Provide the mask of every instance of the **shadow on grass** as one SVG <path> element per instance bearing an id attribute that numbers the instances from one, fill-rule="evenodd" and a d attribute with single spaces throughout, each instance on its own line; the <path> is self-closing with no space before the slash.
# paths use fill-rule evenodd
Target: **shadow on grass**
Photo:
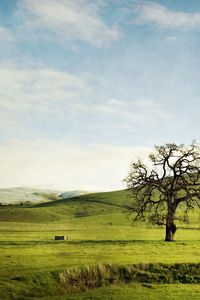
<path id="1" fill-rule="evenodd" d="M 139 244 L 143 244 L 147 245 L 148 244 L 150 245 L 155 244 L 153 245 L 160 244 L 168 244 L 162 240 L 76 240 L 72 241 L 68 240 L 64 241 L 56 241 L 52 239 L 53 240 L 45 240 L 25 241 L 1 241 L 0 239 L 0 248 L 1 246 L 18 245 L 23 245 L 21 246 L 28 245 L 52 245 L 52 244 L 56 245 L 60 245 L 62 244 L 67 246 L 68 245 L 116 245 L 120 245 Z"/>
<path id="2" fill-rule="evenodd" d="M 88 196 L 84 195 L 80 197 L 78 196 L 70 198 L 66 198 L 53 201 L 42 203 L 37 204 L 31 207 L 42 207 L 57 206 L 61 204 L 73 204 L 76 202 L 80 202 L 81 204 L 86 203 L 90 203 L 101 204 L 109 206 L 122 208 L 124 209 L 128 209 L 131 207 L 127 205 L 126 204 L 122 205 L 101 200 L 97 200 L 96 197 Z"/>
<path id="3" fill-rule="evenodd" d="M 73 241 L 68 241 L 68 243 L 77 244 L 98 244 L 96 245 L 103 244 L 109 244 L 113 245 L 120 244 L 152 244 L 152 243 L 156 244 L 164 241 L 160 240 L 142 240 L 123 240 L 119 239 L 121 240 L 91 240 Z"/>

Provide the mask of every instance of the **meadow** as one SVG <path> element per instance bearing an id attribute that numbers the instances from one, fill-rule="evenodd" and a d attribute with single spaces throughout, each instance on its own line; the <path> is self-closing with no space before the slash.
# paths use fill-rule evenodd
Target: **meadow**
<path id="1" fill-rule="evenodd" d="M 70 199 L 65 199 L 29 206 L 0 206 L 0 299 L 132 299 L 161 299 L 192 299 L 200 299 L 200 289 L 198 271 L 200 260 L 200 246 L 199 215 L 198 211 L 191 212 L 191 222 L 187 225 L 179 223 L 176 235 L 176 242 L 168 243 L 164 242 L 164 228 L 152 226 L 145 224 L 132 224 L 131 217 L 127 212 L 127 207 L 129 207 L 132 201 L 127 191 L 119 191 L 115 192 L 84 195 Z M 77 289 L 72 291 L 62 282 L 61 274 L 73 274 L 77 275 L 80 271 L 97 265 L 102 271 L 104 264 L 116 269 L 121 268 L 132 268 L 132 266 L 141 266 L 143 277 L 134 278 L 125 276 L 111 280 L 108 274 L 98 273 L 103 284 L 95 284 L 90 288 Z M 166 266 L 175 266 L 177 272 L 183 272 L 181 279 L 170 277 L 166 283 L 162 272 L 166 272 Z M 151 264 L 159 270 L 163 269 L 158 278 L 148 269 Z M 68 235 L 68 241 L 54 241 L 55 235 Z M 184 270 L 180 271 L 180 265 L 185 266 Z M 190 277 L 185 276 L 188 271 Z M 197 274 L 193 276 L 194 269 Z"/>

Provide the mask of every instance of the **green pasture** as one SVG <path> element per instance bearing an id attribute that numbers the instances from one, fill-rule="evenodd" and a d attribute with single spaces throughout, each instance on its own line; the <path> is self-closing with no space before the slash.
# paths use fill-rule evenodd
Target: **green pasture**
<path id="1" fill-rule="evenodd" d="M 94 291 L 87 291 L 78 295 L 66 296 L 64 291 L 58 284 L 56 274 L 69 267 L 77 267 L 91 265 L 95 265 L 99 263 L 119 264 L 123 265 L 143 263 L 164 263 L 168 264 L 181 263 L 200 263 L 200 244 L 199 215 L 198 211 L 191 212 L 191 223 L 187 225 L 179 223 L 175 242 L 169 243 L 164 242 L 164 228 L 154 227 L 143 224 L 136 224 L 132 227 L 130 215 L 126 212 L 131 203 L 131 198 L 127 196 L 127 192 L 121 191 L 116 192 L 86 195 L 69 200 L 61 200 L 35 206 L 26 207 L 22 206 L 4 207 L 0 208 L 0 287 L 0 299 L 22 299 L 59 296 L 57 299 L 103 299 L 102 294 L 107 294 L 107 299 L 117 299 L 117 295 L 121 295 L 119 299 L 132 299 L 130 294 L 137 291 L 139 299 L 146 299 L 144 294 L 149 295 L 148 299 L 158 299 L 156 295 L 165 291 L 165 285 L 156 285 L 152 288 L 139 285 L 129 285 L 100 288 Z M 198 285 L 191 286 L 187 290 L 184 285 L 179 285 L 180 291 L 180 298 L 161 298 L 166 299 L 181 299 L 183 293 L 188 294 L 190 289 L 195 296 L 199 289 Z M 68 235 L 68 241 L 54 241 L 54 235 Z M 171 294 L 176 285 L 170 285 Z"/>
<path id="2" fill-rule="evenodd" d="M 62 299 L 75 300 L 93 300 L 91 299 L 100 300 L 104 299 L 115 300 L 158 300 L 162 299 L 163 300 L 200 300 L 200 285 L 196 285 L 192 284 L 191 285 L 175 284 L 170 284 L 166 285 L 162 284 L 157 285 L 139 284 L 125 284 L 123 285 L 113 286 L 96 289 L 91 291 L 87 291 L 76 295 L 63 297 Z M 48 299 L 55 300 L 59 300 L 59 297 L 49 297 Z"/>

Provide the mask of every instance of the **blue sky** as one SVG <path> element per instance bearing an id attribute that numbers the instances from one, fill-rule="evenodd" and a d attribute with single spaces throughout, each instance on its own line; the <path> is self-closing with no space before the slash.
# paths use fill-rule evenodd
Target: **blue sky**
<path id="1" fill-rule="evenodd" d="M 0 6 L 0 147 L 2 171 L 0 178 L 1 186 L 45 186 L 63 189 L 109 190 L 123 187 L 122 181 L 128 170 L 130 162 L 137 156 L 145 156 L 155 144 L 171 142 L 188 144 L 193 140 L 199 140 L 200 125 L 199 118 L 200 104 L 199 100 L 200 64 L 199 50 L 200 46 L 200 3 L 196 0 L 165 1 L 105 0 L 90 1 L 86 0 L 2 0 Z"/>

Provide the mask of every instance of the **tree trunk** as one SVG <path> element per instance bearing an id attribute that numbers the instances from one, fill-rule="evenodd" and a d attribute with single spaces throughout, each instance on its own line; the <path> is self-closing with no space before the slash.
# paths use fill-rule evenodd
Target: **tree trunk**
<path id="1" fill-rule="evenodd" d="M 165 241 L 174 241 L 174 237 L 176 230 L 176 225 L 173 223 L 166 225 L 166 232 Z"/>
<path id="2" fill-rule="evenodd" d="M 172 203 L 170 200 L 168 203 L 168 212 L 166 222 L 166 232 L 165 241 L 174 241 L 174 237 L 176 230 L 176 225 L 174 224 L 174 220 L 175 212 L 177 207 L 177 203 L 173 204 Z"/>
<path id="3" fill-rule="evenodd" d="M 169 225 L 166 225 L 166 232 L 165 241 L 172 241 L 172 238 L 171 229 Z"/>
<path id="4" fill-rule="evenodd" d="M 174 236 L 175 234 L 177 229 L 175 224 L 173 223 L 172 222 L 171 228 L 172 242 L 174 240 Z"/>

